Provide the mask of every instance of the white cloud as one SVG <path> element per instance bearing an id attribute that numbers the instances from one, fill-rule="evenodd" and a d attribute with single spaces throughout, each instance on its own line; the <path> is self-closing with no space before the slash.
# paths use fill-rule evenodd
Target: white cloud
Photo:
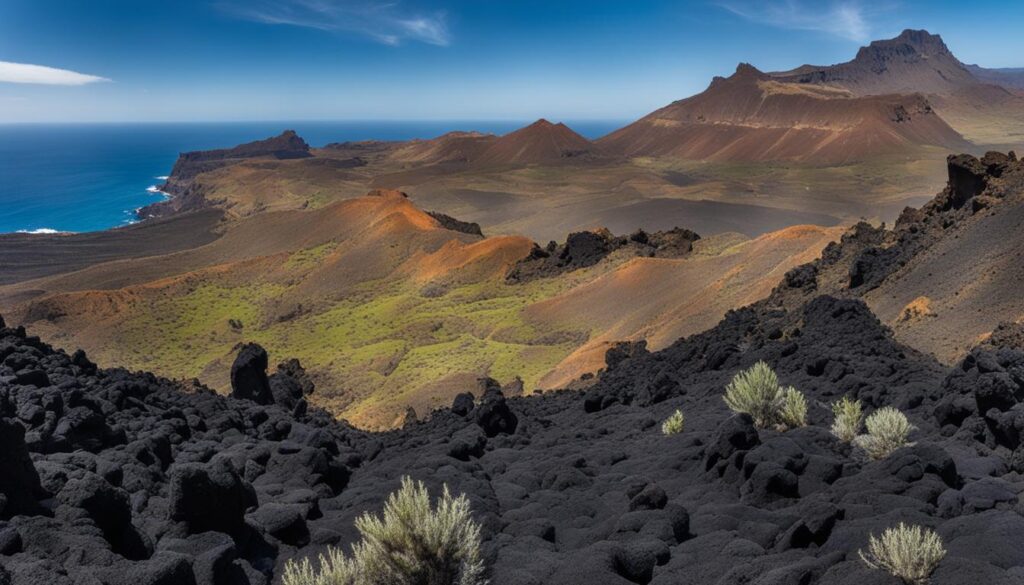
<path id="1" fill-rule="evenodd" d="M 0 82 L 27 84 L 62 85 L 75 86 L 111 80 L 100 76 L 90 75 L 68 70 L 38 65 L 0 61 Z"/>
<path id="2" fill-rule="evenodd" d="M 359 34 L 388 45 L 399 45 L 407 39 L 439 46 L 448 46 L 451 41 L 444 12 L 429 14 L 410 14 L 403 10 L 398 1 L 372 0 L 227 0 L 221 4 L 222 8 L 238 17 L 267 24 L 296 26 L 341 33 Z"/>
<path id="3" fill-rule="evenodd" d="M 872 15 L 883 10 L 876 4 L 869 9 L 858 0 L 811 1 L 791 0 L 752 1 L 746 0 L 729 0 L 719 4 L 723 9 L 750 21 L 784 29 L 817 31 L 860 43 L 866 43 L 872 39 L 872 28 L 869 20 Z"/>

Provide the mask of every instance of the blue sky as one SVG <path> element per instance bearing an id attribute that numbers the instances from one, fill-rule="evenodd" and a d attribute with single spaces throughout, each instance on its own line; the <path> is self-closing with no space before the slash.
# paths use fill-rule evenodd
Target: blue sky
<path id="1" fill-rule="evenodd" d="M 676 1 L 530 0 L 174 0 L 1 0 L 0 5 L 0 122 L 381 119 L 528 120 L 543 116 L 555 119 L 630 119 L 702 90 L 714 75 L 727 75 L 743 60 L 765 70 L 786 69 L 808 62 L 824 64 L 847 60 L 870 39 L 893 37 L 905 28 L 924 28 L 940 34 L 963 61 L 991 67 L 1024 66 L 1024 2 L 976 2 L 969 8 L 961 1 L 753 0 Z"/>

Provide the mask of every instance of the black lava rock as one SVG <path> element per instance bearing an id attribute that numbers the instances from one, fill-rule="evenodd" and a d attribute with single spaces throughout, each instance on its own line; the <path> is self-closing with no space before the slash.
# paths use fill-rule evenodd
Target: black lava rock
<path id="1" fill-rule="evenodd" d="M 266 372 L 268 364 L 268 357 L 266 352 L 259 344 L 251 343 L 243 346 L 232 365 L 231 372 L 231 396 L 239 399 L 250 400 L 258 404 L 273 404 L 274 396 L 271 390 Z"/>

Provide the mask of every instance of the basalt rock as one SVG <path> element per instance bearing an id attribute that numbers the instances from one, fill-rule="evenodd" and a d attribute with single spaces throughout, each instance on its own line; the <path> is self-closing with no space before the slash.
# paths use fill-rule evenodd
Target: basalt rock
<path id="1" fill-rule="evenodd" d="M 252 401 L 258 404 L 266 405 L 274 403 L 274 395 L 271 389 L 266 372 L 268 363 L 268 357 L 266 352 L 259 344 L 252 343 L 244 345 L 234 360 L 231 370 L 231 396 L 235 398 Z M 290 388 L 284 390 L 290 393 Z"/>
<path id="2" fill-rule="evenodd" d="M 7 519 L 13 516 L 25 514 L 29 515 L 42 513 L 43 509 L 38 501 L 48 496 L 40 484 L 40 479 L 27 450 L 24 439 L 25 430 L 19 423 L 0 417 L 0 519 Z"/>
<path id="3" fill-rule="evenodd" d="M 692 251 L 694 242 L 701 238 L 695 232 L 677 227 L 671 230 L 648 233 L 641 230 L 627 236 L 616 237 L 606 229 L 571 233 L 564 244 L 550 243 L 545 249 L 535 244 L 529 255 L 512 267 L 506 277 L 509 283 L 520 283 L 559 275 L 595 265 L 615 252 L 644 257 L 684 257 Z"/>
<path id="4" fill-rule="evenodd" d="M 474 419 L 488 437 L 493 437 L 499 434 L 510 434 L 515 433 L 518 423 L 518 418 L 509 407 L 505 397 L 499 388 L 491 386 L 487 388 L 479 404 L 473 412 Z"/>

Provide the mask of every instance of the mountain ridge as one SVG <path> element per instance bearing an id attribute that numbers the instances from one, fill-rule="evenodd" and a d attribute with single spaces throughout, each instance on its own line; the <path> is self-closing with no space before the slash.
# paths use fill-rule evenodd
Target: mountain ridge
<path id="1" fill-rule="evenodd" d="M 627 156 L 668 156 L 691 159 L 756 161 L 767 160 L 792 160 L 821 164 L 839 164 L 902 152 L 921 147 L 961 148 L 967 145 L 966 141 L 933 112 L 927 100 L 921 95 L 855 96 L 825 88 L 783 83 L 743 62 L 729 78 L 716 77 L 704 92 L 668 105 L 631 124 L 600 139 L 598 145 Z"/>

